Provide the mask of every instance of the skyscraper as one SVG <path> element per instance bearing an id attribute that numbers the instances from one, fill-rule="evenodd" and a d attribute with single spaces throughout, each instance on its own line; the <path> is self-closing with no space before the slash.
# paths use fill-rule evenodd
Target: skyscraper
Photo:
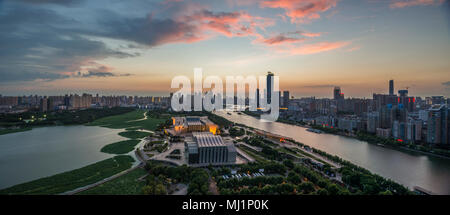
<path id="1" fill-rule="evenodd" d="M 389 83 L 389 95 L 394 95 L 394 80 L 390 80 Z"/>
<path id="2" fill-rule="evenodd" d="M 341 91 L 341 88 L 337 86 L 336 86 L 333 91 L 333 98 L 336 100 L 344 99 L 344 95 Z"/>
<path id="3" fill-rule="evenodd" d="M 267 86 L 266 90 L 267 94 L 267 101 L 269 105 L 271 102 L 271 95 L 273 88 L 273 78 L 274 74 L 273 73 L 269 71 L 267 74 L 267 78 L 266 82 Z"/>
<path id="4" fill-rule="evenodd" d="M 428 128 L 427 135 L 427 142 L 433 144 L 448 144 L 448 121 L 447 123 L 448 118 L 447 113 L 448 115 L 448 110 L 445 105 L 433 105 L 429 110 L 428 120 L 427 124 Z"/>
<path id="5" fill-rule="evenodd" d="M 40 112 L 47 112 L 48 105 L 48 101 L 47 97 L 45 97 L 41 99 L 40 102 L 40 107 L 39 105 L 40 109 Z"/>
<path id="6" fill-rule="evenodd" d="M 257 88 L 256 91 L 256 100 L 257 108 L 261 107 L 260 106 L 259 103 L 260 95 L 259 88 Z"/>
<path id="7" fill-rule="evenodd" d="M 289 98 L 290 94 L 289 91 L 283 91 L 283 105 L 284 107 L 288 107 L 289 103 Z"/>

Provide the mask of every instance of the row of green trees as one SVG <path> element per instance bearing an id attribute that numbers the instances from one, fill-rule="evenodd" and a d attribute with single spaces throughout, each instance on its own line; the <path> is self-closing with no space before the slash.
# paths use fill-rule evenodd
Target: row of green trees
<path id="1" fill-rule="evenodd" d="M 299 194 L 333 195 L 345 195 L 351 193 L 344 187 L 342 187 L 333 182 L 314 171 L 303 165 L 295 164 L 290 160 L 286 160 L 281 163 L 277 162 L 270 162 L 263 164 L 252 164 L 242 165 L 239 172 L 255 172 L 263 167 L 267 176 L 250 178 L 246 177 L 238 179 L 237 178 L 225 179 L 219 177 L 217 180 L 217 184 L 220 190 L 220 193 L 225 195 L 232 194 L 236 195 L 257 194 L 263 195 L 270 194 L 274 195 L 278 194 L 282 195 Z"/>
<path id="2" fill-rule="evenodd" d="M 235 137 L 241 136 L 245 135 L 245 130 L 242 128 L 239 129 L 235 127 L 231 127 L 229 130 L 229 132 L 230 136 Z"/>
<path id="3" fill-rule="evenodd" d="M 190 166 L 184 165 L 175 167 L 173 166 L 167 166 L 159 163 L 151 162 L 147 162 L 144 168 L 148 171 L 149 175 L 147 178 L 147 182 L 144 188 L 144 193 L 149 194 L 159 195 L 166 194 L 168 186 L 174 184 L 178 183 L 182 183 L 189 184 L 188 191 L 188 195 L 203 195 L 208 194 L 208 185 L 209 177 L 208 173 L 205 169 L 189 167 Z"/>
<path id="4" fill-rule="evenodd" d="M 390 193 L 394 194 L 403 195 L 413 194 L 409 189 L 389 179 L 386 179 L 352 163 L 342 159 L 339 156 L 331 155 L 323 151 L 313 148 L 313 152 L 318 154 L 329 159 L 330 160 L 340 164 L 342 167 L 338 170 L 342 175 L 342 180 L 349 188 L 353 193 L 366 194 L 372 194 Z M 294 142 L 300 146 L 304 146 L 304 144 L 298 142 Z"/>

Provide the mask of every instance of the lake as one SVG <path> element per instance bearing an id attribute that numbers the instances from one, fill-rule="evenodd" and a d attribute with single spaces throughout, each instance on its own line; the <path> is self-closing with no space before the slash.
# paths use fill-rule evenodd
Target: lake
<path id="1" fill-rule="evenodd" d="M 0 189 L 48 176 L 79 168 L 114 156 L 115 155 L 99 152 L 104 145 L 127 139 L 118 135 L 124 129 L 112 129 L 94 126 L 76 125 L 78 126 L 59 126 L 34 128 L 30 131 L 0 135 Z"/>

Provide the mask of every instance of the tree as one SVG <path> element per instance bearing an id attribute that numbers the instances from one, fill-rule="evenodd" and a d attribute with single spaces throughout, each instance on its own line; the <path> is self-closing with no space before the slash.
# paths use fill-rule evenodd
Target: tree
<path id="1" fill-rule="evenodd" d="M 301 177 L 296 173 L 292 171 L 290 172 L 289 173 L 287 179 L 290 182 L 294 184 L 298 184 L 301 183 Z"/>
<path id="2" fill-rule="evenodd" d="M 148 185 L 147 185 L 143 187 L 143 193 L 146 195 L 152 195 L 153 193 L 153 187 Z"/>
<path id="3" fill-rule="evenodd" d="M 157 186 L 156 184 L 154 191 L 154 195 L 163 195 L 167 194 L 166 187 L 162 184 L 158 184 Z"/>
<path id="4" fill-rule="evenodd" d="M 380 194 L 378 195 L 393 195 L 391 191 L 387 190 L 383 192 L 378 193 Z"/>
<path id="5" fill-rule="evenodd" d="M 299 185 L 299 189 L 303 191 L 303 193 L 307 194 L 312 192 L 313 190 L 314 192 L 314 187 L 313 183 L 309 182 L 304 182 Z"/>
<path id="6" fill-rule="evenodd" d="M 326 188 L 328 185 L 327 181 L 323 180 L 319 180 L 317 183 L 318 186 L 322 188 Z"/>
<path id="7" fill-rule="evenodd" d="M 317 193 L 319 195 L 328 195 L 329 194 L 327 190 L 322 188 L 318 190 Z"/>
<path id="8" fill-rule="evenodd" d="M 327 188 L 328 193 L 331 195 L 337 195 L 339 193 L 339 189 L 337 185 L 335 184 L 330 184 Z"/>
<path id="9" fill-rule="evenodd" d="M 283 161 L 283 164 L 290 169 L 294 168 L 294 164 L 291 160 L 287 159 Z"/>

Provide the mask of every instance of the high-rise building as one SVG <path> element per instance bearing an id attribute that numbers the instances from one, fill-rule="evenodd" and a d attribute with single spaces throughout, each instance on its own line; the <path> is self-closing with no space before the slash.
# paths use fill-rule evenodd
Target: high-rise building
<path id="1" fill-rule="evenodd" d="M 398 93 L 400 97 L 407 97 L 408 95 L 408 90 L 399 90 Z"/>
<path id="2" fill-rule="evenodd" d="M 445 104 L 445 100 L 443 96 L 432 96 L 431 98 L 431 102 L 433 105 L 438 104 Z"/>
<path id="3" fill-rule="evenodd" d="M 448 128 L 449 124 L 448 121 L 449 117 L 448 116 L 449 112 L 445 105 L 433 105 L 429 110 L 428 114 L 427 129 L 427 142 L 431 144 L 447 144 L 449 143 L 448 132 Z"/>
<path id="4" fill-rule="evenodd" d="M 379 114 L 380 124 L 381 128 L 385 129 L 386 128 L 391 128 L 391 113 L 392 105 L 389 104 L 384 106 L 379 109 Z"/>
<path id="5" fill-rule="evenodd" d="M 416 111 L 415 110 L 415 105 L 416 99 L 413 97 L 408 96 L 408 90 L 400 90 L 398 91 L 398 95 L 397 102 L 399 106 L 400 104 L 410 112 Z"/>
<path id="6" fill-rule="evenodd" d="M 48 99 L 45 97 L 40 100 L 40 104 L 39 109 L 40 107 L 40 112 L 47 112 L 48 104 Z"/>
<path id="7" fill-rule="evenodd" d="M 407 129 L 406 124 L 407 123 L 396 120 L 395 120 L 392 125 L 392 135 L 394 138 L 402 141 L 406 139 L 407 133 Z"/>
<path id="8" fill-rule="evenodd" d="M 367 132 L 372 133 L 376 133 L 376 129 L 380 127 L 380 121 L 379 112 L 372 112 L 367 114 Z"/>
<path id="9" fill-rule="evenodd" d="M 289 91 L 283 91 L 283 105 L 284 107 L 288 107 L 289 105 L 289 98 L 290 94 Z"/>
<path id="10" fill-rule="evenodd" d="M 271 102 L 271 96 L 273 89 L 274 84 L 273 81 L 274 81 L 273 78 L 274 74 L 273 73 L 269 71 L 267 74 L 267 78 L 266 83 L 267 81 L 266 85 L 267 85 L 266 89 L 267 95 L 267 104 L 270 104 Z"/>
<path id="11" fill-rule="evenodd" d="M 339 100 L 344 99 L 344 94 L 341 92 L 341 88 L 337 86 L 336 86 L 333 91 L 333 97 L 335 100 Z"/>
<path id="12" fill-rule="evenodd" d="M 389 95 L 392 95 L 390 96 L 394 95 L 394 80 L 390 80 L 389 83 Z"/>
<path id="13" fill-rule="evenodd" d="M 391 105 L 391 107 L 398 104 L 398 97 L 395 95 L 376 94 L 373 94 L 373 105 L 372 109 L 375 110 L 379 110 L 382 108 L 386 107 L 386 105 Z"/>
<path id="14" fill-rule="evenodd" d="M 409 121 L 407 123 L 407 134 L 406 138 L 409 142 L 413 142 L 421 141 L 422 137 L 422 126 L 423 122 L 421 120 L 417 120 L 409 119 Z"/>
<path id="15" fill-rule="evenodd" d="M 256 90 L 256 101 L 257 107 L 258 109 L 260 107 L 259 103 L 260 105 L 260 100 L 259 102 L 260 98 L 260 92 L 258 87 Z"/>

